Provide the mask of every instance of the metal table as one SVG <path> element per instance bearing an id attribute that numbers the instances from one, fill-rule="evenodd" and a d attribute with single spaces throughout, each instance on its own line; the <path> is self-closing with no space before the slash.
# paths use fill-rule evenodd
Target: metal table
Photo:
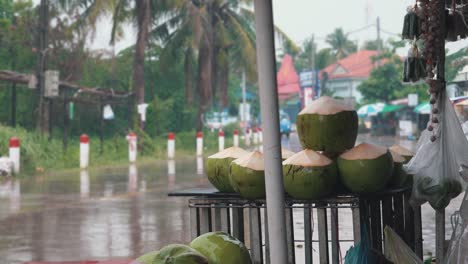
<path id="1" fill-rule="evenodd" d="M 347 193 L 340 194 L 317 200 L 299 200 L 286 197 L 285 205 L 288 254 L 288 263 L 295 263 L 295 242 L 304 242 L 305 263 L 313 263 L 312 254 L 312 243 L 318 243 L 320 263 L 340 263 L 340 242 L 354 242 L 355 244 L 361 240 L 361 227 L 366 226 L 372 247 L 379 252 L 383 252 L 383 230 L 386 225 L 392 227 L 418 255 L 422 257 L 421 207 L 411 207 L 409 203 L 411 189 L 395 189 L 371 195 L 359 196 Z M 221 193 L 213 188 L 192 188 L 169 193 L 168 196 L 189 197 L 191 233 L 192 239 L 202 234 L 213 231 L 225 231 L 244 242 L 248 241 L 253 263 L 269 263 L 267 221 L 265 206 L 265 200 L 247 200 L 234 193 Z M 353 221 L 353 240 L 344 240 L 339 238 L 339 232 L 338 211 L 351 208 Z M 296 220 L 293 214 L 293 210 L 303 210 L 304 238 L 294 238 L 294 224 Z M 312 240 L 314 210 L 317 213 L 318 240 Z"/>

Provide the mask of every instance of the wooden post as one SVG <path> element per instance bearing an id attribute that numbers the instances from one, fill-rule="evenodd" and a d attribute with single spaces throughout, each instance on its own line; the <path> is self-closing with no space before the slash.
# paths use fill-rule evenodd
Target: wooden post
<path id="1" fill-rule="evenodd" d="M 67 100 L 65 95 L 64 94 L 63 103 L 63 136 L 62 134 L 63 151 L 65 152 L 67 151 L 68 143 L 68 136 L 69 122 L 68 103 L 69 101 Z"/>
<path id="2" fill-rule="evenodd" d="M 99 130 L 100 146 L 100 153 L 103 154 L 103 150 L 104 132 L 104 125 L 103 112 L 103 108 L 102 97 L 99 97 L 99 106 L 98 104 L 99 110 L 99 122 L 100 126 Z"/>
<path id="3" fill-rule="evenodd" d="M 11 125 L 12 127 L 16 127 L 16 120 L 17 102 L 17 93 L 16 84 L 14 81 L 13 84 L 11 88 Z"/>

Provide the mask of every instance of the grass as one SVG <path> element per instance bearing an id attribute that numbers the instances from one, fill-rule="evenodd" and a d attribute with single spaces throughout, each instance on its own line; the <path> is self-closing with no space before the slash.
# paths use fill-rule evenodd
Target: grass
<path id="1" fill-rule="evenodd" d="M 67 151 L 64 151 L 61 139 L 53 139 L 49 140 L 38 133 L 28 131 L 22 128 L 13 128 L 0 125 L 0 156 L 4 156 L 8 155 L 9 139 L 14 136 L 19 137 L 21 144 L 21 153 L 22 175 L 28 175 L 37 170 L 57 170 L 79 168 L 79 138 L 74 138 L 69 140 Z M 90 137 L 90 167 L 96 167 L 107 166 L 125 163 L 128 161 L 128 144 L 125 138 L 120 135 L 105 139 L 101 144 L 97 137 Z M 167 136 L 150 137 L 147 133 L 141 132 L 137 132 L 139 149 L 138 158 L 138 162 L 144 162 L 150 160 L 167 158 Z M 176 158 L 181 158 L 194 156 L 196 151 L 196 131 L 189 131 L 176 133 Z M 218 148 L 218 131 L 209 132 L 208 130 L 204 132 L 204 155 L 209 155 L 217 152 Z M 224 128 L 225 136 L 225 147 L 232 146 L 233 142 L 232 138 L 234 126 Z"/>

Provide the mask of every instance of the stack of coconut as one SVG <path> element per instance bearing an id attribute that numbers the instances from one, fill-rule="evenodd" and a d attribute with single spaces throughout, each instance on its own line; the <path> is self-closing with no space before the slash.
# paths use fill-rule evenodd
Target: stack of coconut
<path id="1" fill-rule="evenodd" d="M 358 119 L 356 111 L 342 101 L 324 96 L 314 102 L 297 115 L 297 129 L 300 141 L 304 150 L 296 154 L 283 150 L 283 170 L 285 191 L 292 197 L 298 199 L 318 199 L 336 192 L 349 191 L 353 193 L 362 194 L 379 192 L 387 188 L 398 188 L 412 183 L 411 179 L 403 170 L 403 164 L 409 161 L 414 154 L 410 151 L 400 146 L 394 146 L 389 149 L 385 147 L 364 143 L 355 146 L 358 130 Z M 243 197 L 251 199 L 265 198 L 265 181 L 263 155 L 256 151 L 249 153 L 241 148 L 232 147 L 207 158 L 207 176 L 211 183 L 222 192 L 237 192 Z"/>

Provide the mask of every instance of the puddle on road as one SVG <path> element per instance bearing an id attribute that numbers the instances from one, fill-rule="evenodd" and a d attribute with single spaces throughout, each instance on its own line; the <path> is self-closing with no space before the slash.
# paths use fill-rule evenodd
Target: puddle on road
<path id="1" fill-rule="evenodd" d="M 26 261 L 62 261 L 97 260 L 135 257 L 149 251 L 156 250 L 169 243 L 186 243 L 190 241 L 189 211 L 187 205 L 187 199 L 171 197 L 167 197 L 167 193 L 173 190 L 191 187 L 210 185 L 204 175 L 204 162 L 202 158 L 172 161 L 161 161 L 143 165 L 138 167 L 131 165 L 127 167 L 39 175 L 27 179 L 0 181 L 0 263 L 22 263 Z M 424 245 L 424 250 L 434 252 L 435 235 L 434 220 L 434 212 L 428 205 L 424 205 L 422 210 Z M 340 230 L 340 239 L 351 239 L 352 235 L 350 211 L 339 214 Z M 456 198 L 446 210 L 447 240 L 451 235 L 450 215 L 459 208 L 463 195 Z M 294 211 L 296 239 L 300 239 L 303 232 L 302 213 Z M 295 151 L 300 149 L 299 142 L 293 133 L 290 140 L 283 139 L 283 145 Z M 303 263 L 303 253 L 302 242 L 297 242 L 296 257 L 297 263 Z M 391 139 L 376 139 L 372 138 L 372 142 L 389 146 L 394 143 Z M 351 243 L 342 243 L 340 247 L 343 258 Z M 399 143 L 411 148 L 413 142 L 405 141 Z M 318 257 L 318 245 L 314 244 L 314 258 Z M 366 137 L 360 141 L 369 141 Z"/>

